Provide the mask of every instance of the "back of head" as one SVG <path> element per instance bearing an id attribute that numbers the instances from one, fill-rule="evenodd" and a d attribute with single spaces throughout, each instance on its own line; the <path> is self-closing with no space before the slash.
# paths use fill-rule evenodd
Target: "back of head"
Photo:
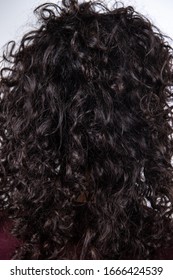
<path id="1" fill-rule="evenodd" d="M 133 7 L 118 6 L 117 2 L 111 10 L 101 2 L 92 1 L 80 3 L 75 0 L 63 1 L 61 6 L 53 4 L 43 4 L 34 11 L 39 17 L 40 26 L 23 37 L 19 46 L 15 49 L 15 42 L 10 42 L 2 61 L 8 64 L 1 69 L 0 90 L 1 94 L 0 107 L 0 140 L 1 144 L 0 155 L 0 176 L 1 180 L 0 193 L 0 207 L 13 221 L 12 234 L 22 240 L 22 244 L 14 254 L 13 259 L 98 259 L 151 258 L 156 249 L 169 244 L 173 231 L 171 218 L 173 211 L 172 182 L 173 176 L 171 160 L 173 150 L 172 139 L 172 114 L 170 102 L 173 95 L 171 88 L 173 83 L 172 62 L 172 50 L 164 35 L 143 16 L 135 11 Z"/>

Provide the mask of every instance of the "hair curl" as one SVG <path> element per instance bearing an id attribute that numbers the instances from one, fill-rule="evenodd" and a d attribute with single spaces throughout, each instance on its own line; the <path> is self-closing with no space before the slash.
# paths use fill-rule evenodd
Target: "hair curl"
<path id="1" fill-rule="evenodd" d="M 14 41 L 8 42 L 7 51 L 3 55 L 0 79 L 0 208 L 13 222 L 11 233 L 22 241 L 12 258 L 21 259 L 150 259 L 160 247 L 172 245 L 173 223 L 173 168 L 171 162 L 173 151 L 172 121 L 173 119 L 171 101 L 173 93 L 172 49 L 165 37 L 147 18 L 135 11 L 133 7 L 116 6 L 109 8 L 99 0 L 79 3 L 75 0 L 63 1 L 61 6 L 47 3 L 40 6 L 34 11 L 39 17 L 40 27 L 24 35 L 17 49 Z"/>

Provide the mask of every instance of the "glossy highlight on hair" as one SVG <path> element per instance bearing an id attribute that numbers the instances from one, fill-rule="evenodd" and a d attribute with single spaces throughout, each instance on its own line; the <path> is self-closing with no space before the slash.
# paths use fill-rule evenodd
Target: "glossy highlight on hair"
<path id="1" fill-rule="evenodd" d="M 0 79 L 0 210 L 14 222 L 10 232 L 22 242 L 11 258 L 16 259 L 150 259 L 158 249 L 172 244 L 173 228 L 173 170 L 171 159 L 173 154 L 172 121 L 173 76 L 172 61 L 173 53 L 165 35 L 146 18 L 131 7 L 118 6 L 117 2 L 110 9 L 102 1 L 91 1 L 79 3 L 75 0 L 63 0 L 62 5 L 47 3 L 36 8 L 35 12 L 39 19 L 39 27 L 24 35 L 18 47 L 14 41 L 10 41 L 3 56 Z"/>

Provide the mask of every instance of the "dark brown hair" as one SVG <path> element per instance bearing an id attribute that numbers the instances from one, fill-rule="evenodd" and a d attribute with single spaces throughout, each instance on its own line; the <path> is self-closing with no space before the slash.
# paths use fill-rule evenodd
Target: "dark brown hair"
<path id="1" fill-rule="evenodd" d="M 172 244 L 173 227 L 172 223 L 173 207 L 173 169 L 171 162 L 173 152 L 172 129 L 172 109 L 171 102 L 173 95 L 172 49 L 165 36 L 147 19 L 130 7 L 118 6 L 117 2 L 111 9 L 98 0 L 80 3 L 74 0 L 64 1 L 61 6 L 47 3 L 40 6 L 34 11 L 39 17 L 40 27 L 24 35 L 18 47 L 13 41 L 9 42 L 6 51 L 3 55 L 0 80 L 0 209 L 13 221 L 12 234 L 22 241 L 12 258 L 17 259 L 122 259 L 126 258 L 147 259 L 151 258 L 159 248 Z"/>

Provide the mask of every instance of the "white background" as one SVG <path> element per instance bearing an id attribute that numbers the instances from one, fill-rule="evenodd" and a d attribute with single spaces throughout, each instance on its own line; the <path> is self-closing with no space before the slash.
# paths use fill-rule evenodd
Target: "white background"
<path id="1" fill-rule="evenodd" d="M 45 0 L 0 0 L 0 54 L 2 53 L 3 47 L 8 41 L 13 40 L 19 41 L 22 36 L 26 31 L 30 31 L 36 24 L 36 18 L 33 14 L 33 10 L 40 4 L 42 4 L 46 2 L 61 3 L 61 0 L 53 1 Z M 148 17 L 163 33 L 173 38 L 173 14 L 172 16 L 173 8 L 173 0 L 121 0 L 126 5 L 132 5 L 135 9 L 137 11 Z M 115 3 L 115 0 L 102 0 L 108 4 L 108 7 L 111 6 L 111 3 Z M 82 0 L 78 1 L 82 3 Z"/>
<path id="2" fill-rule="evenodd" d="M 30 279 L 37 280 L 94 280 L 98 279 L 105 280 L 111 280 L 115 279 L 122 280 L 150 280 L 172 280 L 172 260 L 106 260 L 14 260 L 9 260 L 7 261 L 0 261 L 1 268 L 0 269 L 0 275 L 1 279 L 6 280 L 32 280 Z M 64 274 L 66 265 L 70 271 L 71 275 L 62 275 L 58 274 L 58 270 L 62 270 L 62 274 Z M 49 269 L 53 268 L 53 275 L 45 275 L 45 269 Z M 156 274 L 158 267 L 163 267 L 163 272 L 159 275 L 158 273 Z M 144 268 L 144 273 L 136 273 L 138 268 Z M 17 275 L 11 275 L 11 270 L 16 271 L 17 269 Z M 132 267 L 132 274 L 125 272 Z M 94 274 L 89 274 L 89 270 L 94 270 Z M 43 271 L 43 275 L 39 274 L 39 270 Z M 26 272 L 30 269 L 30 275 Z M 36 276 L 36 268 L 38 272 Z M 34 277 L 31 273 L 33 271 Z M 54 274 L 56 269 L 56 275 Z M 20 271 L 21 273 L 19 277 Z M 22 277 L 22 273 L 24 274 Z"/>

